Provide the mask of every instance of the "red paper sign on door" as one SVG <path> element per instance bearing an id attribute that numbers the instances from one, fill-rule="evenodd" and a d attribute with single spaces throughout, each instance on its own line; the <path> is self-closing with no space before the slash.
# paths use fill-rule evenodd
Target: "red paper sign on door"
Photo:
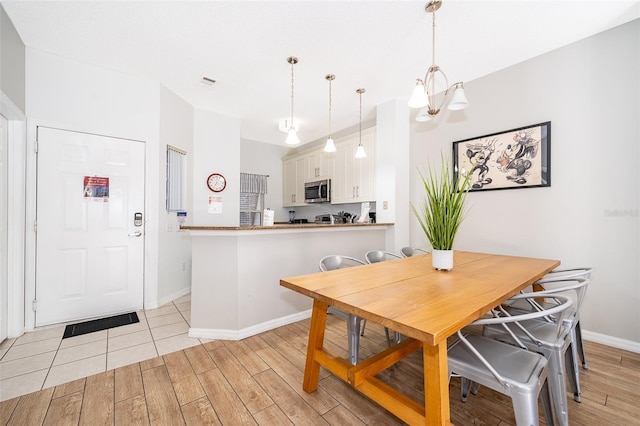
<path id="1" fill-rule="evenodd" d="M 109 177 L 85 176 L 84 179 L 84 198 L 90 200 L 108 202 L 109 196 Z"/>

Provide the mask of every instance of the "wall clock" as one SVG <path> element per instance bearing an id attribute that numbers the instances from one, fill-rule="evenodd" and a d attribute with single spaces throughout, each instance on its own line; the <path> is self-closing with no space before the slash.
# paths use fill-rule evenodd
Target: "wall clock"
<path id="1" fill-rule="evenodd" d="M 207 185 L 211 191 L 216 192 L 220 192 L 224 190 L 226 186 L 226 180 L 224 176 L 218 173 L 214 173 L 209 175 L 207 179 Z"/>

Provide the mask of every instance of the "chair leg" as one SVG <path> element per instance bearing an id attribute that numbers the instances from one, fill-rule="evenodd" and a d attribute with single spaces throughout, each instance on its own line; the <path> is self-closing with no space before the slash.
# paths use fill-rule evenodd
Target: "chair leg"
<path id="1" fill-rule="evenodd" d="M 551 399 L 549 387 L 548 380 L 545 380 L 542 386 L 540 393 L 540 397 L 542 404 L 545 416 L 546 422 L 548 426 L 555 426 L 555 421 Z"/>
<path id="2" fill-rule="evenodd" d="M 469 379 L 461 376 L 461 400 L 462 402 L 466 402 L 468 397 L 472 381 Z"/>
<path id="3" fill-rule="evenodd" d="M 568 415 L 567 397 L 565 375 L 565 364 L 564 359 L 565 355 L 563 350 L 554 350 L 548 355 L 549 367 L 549 372 L 548 379 L 558 421 L 561 426 L 569 426 Z"/>
<path id="4" fill-rule="evenodd" d="M 534 393 L 513 393 L 511 396 L 516 422 L 517 425 L 539 425 L 539 417 L 537 395 Z"/>
<path id="5" fill-rule="evenodd" d="M 391 339 L 390 335 L 389 330 L 386 326 L 385 328 L 385 333 L 388 345 L 388 347 L 391 347 L 392 345 Z"/>
<path id="6" fill-rule="evenodd" d="M 574 395 L 574 400 L 577 402 L 581 402 L 581 397 L 580 384 L 578 362 L 578 358 L 576 346 L 572 341 L 569 348 L 565 352 L 565 360 L 566 370 L 567 376 L 569 380 L 570 387 Z"/>
<path id="7" fill-rule="evenodd" d="M 581 361 L 583 369 L 588 369 L 588 366 L 586 360 L 583 344 L 580 321 L 578 320 L 575 325 L 574 331 L 575 329 L 576 341 L 577 351 Z"/>
<path id="8" fill-rule="evenodd" d="M 471 389 L 471 393 L 474 395 L 477 395 L 478 392 L 480 387 L 480 383 L 476 383 L 478 382 L 474 383 Z"/>
<path id="9" fill-rule="evenodd" d="M 352 365 L 356 365 L 358 361 L 359 357 L 359 347 L 360 327 L 362 319 L 352 314 L 348 314 L 347 319 L 348 350 L 349 354 L 349 361 Z"/>
<path id="10" fill-rule="evenodd" d="M 366 319 L 364 320 L 362 320 L 362 328 L 360 334 L 362 336 L 364 336 L 366 324 Z"/>

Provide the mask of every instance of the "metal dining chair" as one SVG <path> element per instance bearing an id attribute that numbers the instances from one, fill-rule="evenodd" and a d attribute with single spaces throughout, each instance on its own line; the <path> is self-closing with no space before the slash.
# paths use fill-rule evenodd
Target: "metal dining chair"
<path id="1" fill-rule="evenodd" d="M 590 280 L 591 274 L 593 272 L 593 268 L 587 267 L 579 267 L 577 268 L 571 268 L 557 269 L 552 271 L 547 274 L 540 280 L 537 283 L 545 289 L 550 286 L 549 283 L 575 278 L 584 278 Z M 571 319 L 573 322 L 571 326 L 572 328 L 572 346 L 574 353 L 574 358 L 577 362 L 578 356 L 584 370 L 588 369 L 585 354 L 583 342 L 578 308 L 576 308 L 576 313 L 575 317 Z"/>
<path id="2" fill-rule="evenodd" d="M 523 342 L 515 335 L 510 336 L 511 344 L 475 334 L 466 334 L 461 330 L 457 333 L 459 338 L 448 350 L 448 359 L 449 377 L 461 376 L 461 400 L 466 403 L 472 383 L 488 387 L 511 398 L 517 425 L 539 425 L 538 398 L 541 399 L 547 424 L 554 425 L 553 407 L 549 387 L 550 368 L 548 360 L 540 354 L 527 350 Z M 561 318 L 573 302 L 568 296 L 558 296 L 556 306 L 539 311 L 510 314 L 499 307 L 491 311 L 491 318 L 484 318 L 474 321 L 471 325 L 500 328 L 552 315 Z M 529 300 L 537 297 L 530 294 L 520 294 L 513 297 L 514 300 Z M 556 336 L 562 335 L 564 328 L 560 323 L 555 325 Z M 473 393 L 478 392 L 475 387 Z"/>
<path id="3" fill-rule="evenodd" d="M 403 247 L 401 250 L 401 254 L 405 257 L 411 257 L 416 255 L 429 254 L 430 252 L 426 250 L 418 248 L 407 246 L 408 247 Z"/>
<path id="4" fill-rule="evenodd" d="M 567 291 L 571 291 L 576 297 L 575 303 L 570 314 L 566 316 L 564 322 L 570 331 L 571 345 L 570 347 L 572 352 L 571 361 L 573 365 L 574 379 L 573 379 L 576 384 L 574 389 L 574 400 L 581 403 L 581 396 L 578 359 L 580 359 L 583 369 L 587 369 L 586 359 L 584 353 L 579 313 L 582 302 L 586 293 L 587 287 L 590 282 L 589 278 L 592 270 L 591 268 L 573 268 L 569 269 L 554 270 L 535 283 L 541 290 L 548 294 L 561 293 Z M 510 312 L 516 309 L 525 310 L 530 310 L 545 306 L 545 302 L 539 302 L 535 305 L 518 302 L 509 306 Z M 585 280 L 585 282 L 577 286 L 572 284 L 577 281 Z M 524 291 L 534 291 L 532 287 Z M 573 287 L 568 289 L 567 285 Z"/>
<path id="5" fill-rule="evenodd" d="M 484 325 L 482 335 L 505 342 L 509 342 L 516 338 L 521 346 L 545 356 L 549 361 L 549 381 L 559 423 L 564 426 L 569 425 L 565 375 L 565 371 L 575 400 L 580 401 L 580 386 L 576 359 L 572 349 L 571 332 L 571 318 L 575 316 L 583 297 L 588 281 L 582 278 L 575 279 L 555 282 L 563 284 L 555 289 L 547 291 L 539 291 L 521 294 L 527 297 L 526 301 L 532 308 L 528 310 L 512 308 L 516 304 L 506 303 L 506 308 L 500 307 L 507 315 L 525 315 L 547 311 L 549 306 L 555 306 L 561 299 L 570 298 L 566 295 L 571 293 L 572 307 L 563 313 L 561 317 L 549 314 L 507 325 Z M 542 298 L 546 299 L 544 305 L 537 301 Z M 512 298 L 512 302 L 520 299 Z M 557 332 L 559 326 L 561 333 Z"/>
<path id="6" fill-rule="evenodd" d="M 357 364 L 359 356 L 359 337 L 364 334 L 364 328 L 366 325 L 366 320 L 362 318 L 330 306 L 327 311 L 345 319 L 347 324 L 349 362 L 353 365 Z M 337 255 L 328 255 L 320 259 L 319 264 L 320 271 L 324 272 L 349 267 L 365 265 L 366 263 L 356 258 L 347 256 Z"/>
<path id="7" fill-rule="evenodd" d="M 387 260 L 400 259 L 403 257 L 394 253 L 386 251 L 380 250 L 370 250 L 365 253 L 365 259 L 368 264 L 376 263 Z M 389 346 L 392 346 L 392 341 L 390 336 L 389 329 L 385 326 L 385 333 L 387 341 Z M 398 343 L 402 340 L 402 335 L 399 333 L 394 331 L 394 337 L 393 342 Z M 363 329 L 362 333 L 364 333 L 364 328 L 367 323 L 363 324 Z"/>
<path id="8" fill-rule="evenodd" d="M 386 260 L 399 259 L 403 257 L 388 251 L 379 250 L 370 250 L 365 253 L 365 259 L 367 263 L 371 264 L 380 262 Z"/>

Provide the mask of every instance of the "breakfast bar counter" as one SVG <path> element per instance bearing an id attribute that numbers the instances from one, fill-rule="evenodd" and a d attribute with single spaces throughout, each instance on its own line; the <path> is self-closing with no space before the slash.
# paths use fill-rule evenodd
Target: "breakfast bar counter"
<path id="1" fill-rule="evenodd" d="M 211 226 L 182 226 L 191 234 L 192 256 L 191 315 L 189 336 L 203 338 L 237 340 L 310 317 L 312 304 L 308 297 L 286 290 L 278 284 L 283 277 L 313 273 L 319 270 L 318 262 L 324 255 L 335 254 L 355 257 L 364 260 L 365 251 L 385 248 L 388 231 L 393 229 L 393 223 L 362 224 L 276 224 L 272 226 L 227 227 Z"/>
<path id="2" fill-rule="evenodd" d="M 181 229 L 193 231 L 263 231 L 286 230 L 297 230 L 308 229 L 319 230 L 317 229 L 327 230 L 330 228 L 342 229 L 347 228 L 372 227 L 385 227 L 392 226 L 394 223 L 355 223 L 333 224 L 311 223 L 298 223 L 294 224 L 284 223 L 276 223 L 272 226 L 239 226 L 235 227 L 223 226 L 182 226 Z"/>

